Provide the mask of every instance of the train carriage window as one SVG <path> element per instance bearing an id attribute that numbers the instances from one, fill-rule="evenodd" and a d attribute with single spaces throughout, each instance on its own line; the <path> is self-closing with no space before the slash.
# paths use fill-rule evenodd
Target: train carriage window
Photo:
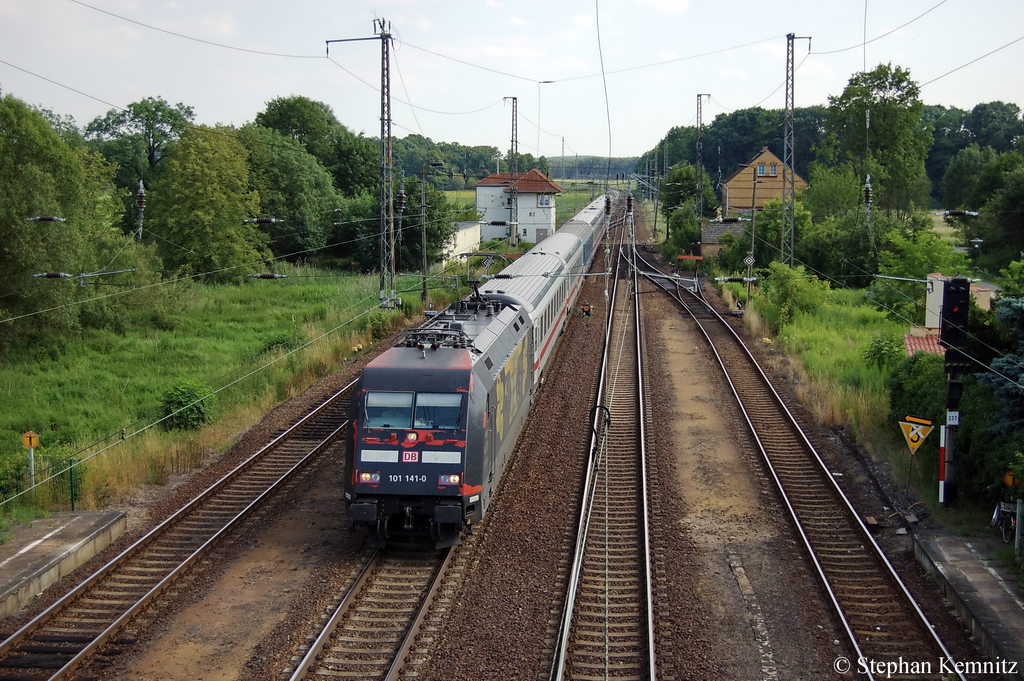
<path id="1" fill-rule="evenodd" d="M 448 429 L 458 429 L 461 415 L 462 395 L 457 393 L 418 393 L 416 397 L 416 403 L 414 427 L 419 428 Z"/>
<path id="2" fill-rule="evenodd" d="M 367 391 L 365 401 L 365 427 L 372 428 L 410 428 L 412 423 L 413 401 L 414 393 L 410 392 L 384 391 Z"/>

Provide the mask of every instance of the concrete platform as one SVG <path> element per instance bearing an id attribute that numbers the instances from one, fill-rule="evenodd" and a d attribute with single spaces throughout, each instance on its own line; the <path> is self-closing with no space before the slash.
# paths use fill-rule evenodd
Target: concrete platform
<path id="1" fill-rule="evenodd" d="M 1004 570 L 991 556 L 984 540 L 975 540 L 925 531 L 914 533 L 914 548 L 916 557 L 935 579 L 942 592 L 986 652 L 991 660 L 1000 665 L 1001 674 L 992 674 L 993 678 L 1024 679 L 1024 603 L 1018 579 Z M 1012 667 L 1016 667 L 1013 673 L 1005 673 Z"/>
<path id="2" fill-rule="evenodd" d="M 0 546 L 0 617 L 5 617 L 19 610 L 45 589 L 102 551 L 127 530 L 127 515 L 122 511 L 88 511 L 82 512 L 59 513 L 47 519 L 35 520 L 30 528 L 19 527 L 14 538 Z"/>

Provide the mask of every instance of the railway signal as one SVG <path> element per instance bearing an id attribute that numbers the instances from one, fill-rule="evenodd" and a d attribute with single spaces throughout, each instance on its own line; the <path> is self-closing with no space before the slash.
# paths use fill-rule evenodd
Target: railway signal
<path id="1" fill-rule="evenodd" d="M 970 297 L 970 283 L 966 278 L 957 277 L 944 282 L 943 297 L 940 320 L 940 344 L 946 348 L 944 365 L 947 375 L 947 391 L 946 395 L 947 419 L 940 434 L 939 501 L 948 507 L 956 499 L 956 483 L 954 471 L 955 435 L 959 420 L 959 404 L 963 384 L 956 378 L 957 374 L 970 372 L 972 361 L 961 349 L 967 344 L 967 331 Z"/>
<path id="2" fill-rule="evenodd" d="M 966 278 L 955 278 L 944 282 L 943 300 L 940 318 L 940 344 L 946 348 L 945 368 L 948 374 L 966 373 L 971 369 L 971 363 L 965 354 L 959 351 L 967 344 L 967 332 L 970 297 L 970 284 Z"/>

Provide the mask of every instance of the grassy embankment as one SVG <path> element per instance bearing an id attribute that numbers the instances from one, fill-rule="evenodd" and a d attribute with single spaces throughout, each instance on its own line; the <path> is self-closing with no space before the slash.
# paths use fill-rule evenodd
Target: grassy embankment
<path id="1" fill-rule="evenodd" d="M 912 465 L 909 450 L 900 430 L 889 419 L 889 404 L 886 383 L 890 375 L 888 368 L 876 366 L 862 358 L 862 351 L 877 334 L 899 338 L 909 331 L 904 324 L 894 322 L 870 303 L 859 290 L 835 290 L 830 292 L 828 304 L 811 314 L 799 313 L 775 337 L 771 337 L 758 313 L 759 298 L 754 297 L 745 311 L 745 324 L 753 337 L 768 345 L 776 369 L 789 376 L 799 400 L 826 427 L 841 426 L 847 428 L 873 459 L 889 462 L 897 486 L 904 487 L 911 472 L 910 484 L 936 517 L 953 530 L 966 533 L 985 533 L 991 509 L 959 502 L 953 509 L 945 509 L 937 500 L 937 459 L 918 453 Z M 729 303 L 745 296 L 742 284 L 726 284 L 722 294 Z M 930 437 L 938 438 L 938 429 Z"/>
<path id="2" fill-rule="evenodd" d="M 64 468 L 69 457 L 76 458 L 77 508 L 98 508 L 127 495 L 140 484 L 165 482 L 169 474 L 191 470 L 212 454 L 219 453 L 277 404 L 297 394 L 353 357 L 353 347 L 366 347 L 406 321 L 400 312 L 376 310 L 379 280 L 376 276 L 339 276 L 298 268 L 285 279 L 270 281 L 248 280 L 239 286 L 185 286 L 172 297 L 173 306 L 158 313 L 150 309 L 129 314 L 118 333 L 103 329 L 85 331 L 80 338 L 58 350 L 4 357 L 0 364 L 0 461 L 9 481 L 27 457 L 19 442 L 22 431 L 33 430 L 40 434 L 41 446 L 35 451 L 37 480 L 42 480 L 49 466 Z M 216 390 L 215 422 L 196 431 L 167 430 L 159 426 L 163 393 L 183 379 L 196 379 Z M 0 506 L 8 524 L 44 509 L 59 510 L 69 504 L 65 474 L 60 480 L 38 490 L 35 505 L 22 499 Z M 400 288 L 415 290 L 404 295 L 406 310 L 416 312 L 420 305 L 416 280 L 400 281 Z"/>

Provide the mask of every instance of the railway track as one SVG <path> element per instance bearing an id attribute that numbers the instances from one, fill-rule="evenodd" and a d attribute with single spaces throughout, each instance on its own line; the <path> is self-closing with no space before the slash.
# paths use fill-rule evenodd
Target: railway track
<path id="1" fill-rule="evenodd" d="M 420 640 L 420 628 L 432 606 L 438 599 L 438 592 L 460 549 L 455 547 L 441 550 L 423 550 L 379 549 L 372 554 L 350 588 L 339 599 L 338 605 L 326 622 L 319 637 L 308 647 L 294 668 L 285 672 L 292 681 L 309 678 L 337 677 L 367 680 L 400 678 L 408 671 L 405 667 L 414 666 L 415 646 L 429 642 Z"/>
<path id="2" fill-rule="evenodd" d="M 933 661 L 951 656 L 821 459 L 735 331 L 696 292 L 678 287 L 658 273 L 649 278 L 671 294 L 694 320 L 713 349 L 730 384 L 758 448 L 792 518 L 821 583 L 838 616 L 856 658 L 883 664 L 902 660 Z"/>
<path id="3" fill-rule="evenodd" d="M 647 479 L 644 424 L 644 397 L 640 345 L 641 341 L 636 276 L 616 277 L 613 311 L 608 333 L 602 383 L 597 404 L 606 406 L 597 410 L 591 459 L 584 486 L 586 490 L 567 598 L 551 679 L 656 679 L 655 627 L 651 580 L 652 564 L 648 524 Z M 633 269 L 620 258 L 620 268 Z"/>
<path id="4" fill-rule="evenodd" d="M 181 577 L 257 511 L 341 435 L 347 425 L 349 384 L 297 422 L 178 512 L 168 518 L 0 644 L 0 681 L 76 678 L 90 664 L 100 669 L 120 647 L 132 643 L 145 623 L 140 615 L 174 593 Z"/>

